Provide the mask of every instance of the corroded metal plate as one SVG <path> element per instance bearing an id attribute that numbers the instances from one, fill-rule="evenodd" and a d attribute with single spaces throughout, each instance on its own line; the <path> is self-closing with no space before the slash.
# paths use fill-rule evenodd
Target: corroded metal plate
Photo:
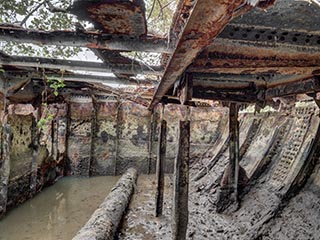
<path id="1" fill-rule="evenodd" d="M 106 33 L 113 34 L 118 34 L 134 36 L 138 36 L 145 35 L 147 31 L 145 15 L 145 9 L 144 2 L 135 0 L 132 1 L 128 0 L 106 0 L 86 1 L 78 0 L 74 2 L 71 11 L 71 13 L 75 14 L 80 19 L 89 21 L 94 24 L 95 28 L 96 28 Z"/>

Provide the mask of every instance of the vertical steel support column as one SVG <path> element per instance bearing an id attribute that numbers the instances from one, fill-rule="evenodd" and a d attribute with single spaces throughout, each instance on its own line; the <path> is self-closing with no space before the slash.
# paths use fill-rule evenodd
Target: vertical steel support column
<path id="1" fill-rule="evenodd" d="M 189 176 L 189 159 L 190 137 L 190 121 L 180 121 L 179 128 L 179 133 L 178 152 L 177 156 L 175 160 L 174 173 L 173 211 L 172 210 L 173 218 L 172 232 L 173 234 L 173 240 L 182 240 L 186 239 L 186 235 L 188 222 L 188 198 Z"/>
<path id="2" fill-rule="evenodd" d="M 156 203 L 155 216 L 157 217 L 161 215 L 162 215 L 163 208 L 164 188 L 164 169 L 166 154 L 166 143 L 167 127 L 167 123 L 166 121 L 162 119 L 160 125 L 158 144 L 157 158 L 156 169 Z"/>
<path id="3" fill-rule="evenodd" d="M 229 163 L 230 171 L 229 180 L 229 184 L 231 188 L 232 193 L 230 197 L 233 198 L 230 200 L 235 200 L 235 202 L 237 202 L 238 192 L 238 188 L 239 166 L 239 132 L 238 111 L 238 107 L 236 103 L 230 103 L 229 114 L 229 134 L 230 138 L 229 153 Z"/>

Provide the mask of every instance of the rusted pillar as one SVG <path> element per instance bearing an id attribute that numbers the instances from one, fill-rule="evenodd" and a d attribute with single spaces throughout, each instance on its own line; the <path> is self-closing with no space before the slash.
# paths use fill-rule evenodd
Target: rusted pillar
<path id="1" fill-rule="evenodd" d="M 155 115 L 157 115 L 153 112 L 152 112 L 150 117 L 149 132 L 148 137 L 149 135 L 148 144 L 148 155 L 149 153 L 148 160 L 148 174 L 152 173 L 151 172 L 152 163 L 153 157 L 153 145 L 155 129 L 156 124 L 155 119 Z"/>
<path id="2" fill-rule="evenodd" d="M 2 153 L 0 165 L 0 217 L 4 215 L 6 211 L 7 199 L 7 194 L 8 186 L 10 171 L 10 156 L 11 150 L 10 152 L 11 140 L 11 127 L 9 124 L 5 123 L 3 126 L 2 133 L 3 131 L 2 140 Z"/>
<path id="3" fill-rule="evenodd" d="M 156 201 L 155 216 L 157 217 L 161 215 L 162 215 L 163 207 L 164 186 L 164 166 L 166 155 L 166 141 L 167 127 L 167 123 L 165 120 L 161 119 L 160 130 L 159 129 L 158 149 L 157 153 L 156 174 Z"/>
<path id="4" fill-rule="evenodd" d="M 35 117 L 32 122 L 32 147 L 33 151 L 32 158 L 31 171 L 30 186 L 30 190 L 32 195 L 36 194 L 37 180 L 38 159 L 39 137 L 39 130 L 37 126 L 37 124 L 39 117 L 39 108 L 37 108 L 34 113 Z"/>
<path id="5" fill-rule="evenodd" d="M 118 102 L 117 108 L 116 123 L 116 132 L 115 147 L 115 151 L 114 168 L 114 175 L 118 174 L 117 173 L 117 165 L 119 153 L 119 145 L 121 130 L 120 132 L 121 116 L 121 106 L 122 106 L 121 102 Z"/>
<path id="6" fill-rule="evenodd" d="M 230 138 L 229 153 L 229 165 L 230 169 L 229 180 L 229 185 L 231 188 L 231 200 L 233 200 L 237 203 L 238 191 L 238 186 L 239 164 L 239 132 L 238 111 L 238 107 L 236 103 L 230 103 L 229 116 L 229 134 Z"/>
<path id="7" fill-rule="evenodd" d="M 92 101 L 93 107 L 92 111 L 91 124 L 91 132 L 90 149 L 90 159 L 89 176 L 93 175 L 92 174 L 93 170 L 92 168 L 94 160 L 95 144 L 97 129 L 97 116 L 98 112 L 97 107 L 97 103 L 96 99 L 94 95 L 92 95 Z"/>
<path id="8" fill-rule="evenodd" d="M 173 218 L 172 232 L 173 234 L 173 240 L 182 240 L 186 239 L 186 235 L 188 222 L 188 196 L 189 174 L 189 159 L 190 137 L 190 121 L 180 121 L 179 126 L 179 134 L 178 151 L 177 156 L 175 160 L 174 171 L 174 181 L 173 204 L 173 212 L 172 210 Z"/>

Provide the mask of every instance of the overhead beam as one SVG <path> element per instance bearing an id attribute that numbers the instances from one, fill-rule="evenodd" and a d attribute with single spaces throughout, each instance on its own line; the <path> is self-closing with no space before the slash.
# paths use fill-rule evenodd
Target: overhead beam
<path id="1" fill-rule="evenodd" d="M 282 25 L 278 25 L 274 27 L 267 27 L 259 25 L 252 25 L 236 24 L 228 24 L 224 30 L 219 35 L 219 39 L 225 39 L 236 40 L 242 42 L 247 42 L 253 44 L 263 43 L 263 44 L 271 46 L 274 48 L 279 48 L 289 46 L 297 48 L 304 49 L 304 51 L 319 51 L 320 47 L 320 43 L 319 39 L 320 35 L 319 32 L 312 32 L 312 34 L 307 31 L 300 31 L 289 29 L 281 29 Z M 252 24 L 256 24 L 253 20 Z"/>
<path id="2" fill-rule="evenodd" d="M 152 87 L 158 84 L 154 81 L 146 79 L 121 79 L 117 77 L 111 76 L 104 76 L 84 74 L 79 74 L 67 72 L 63 74 L 59 73 L 46 72 L 45 74 L 47 78 L 63 79 L 66 82 L 83 83 L 97 83 L 110 84 L 126 86 L 145 86 Z M 19 85 L 31 79 L 36 80 L 40 79 L 42 81 L 43 77 L 42 73 L 35 72 L 15 71 L 5 71 L 4 75 L 8 81 L 8 87 L 12 87 L 16 85 Z M 0 91 L 2 91 L 4 87 L 0 83 Z M 151 99 L 151 94 L 150 97 Z"/>
<path id="3" fill-rule="evenodd" d="M 149 107 L 150 110 L 157 104 L 197 56 L 223 29 L 232 19 L 236 11 L 247 2 L 245 1 L 205 0 L 200 0 L 189 3 L 193 9 L 190 14 L 190 16 L 186 15 L 187 22 L 177 44 L 173 54 L 168 63 L 160 84 Z"/>
<path id="4" fill-rule="evenodd" d="M 318 77 L 313 77 L 315 78 L 308 79 L 304 81 L 295 82 L 290 84 L 282 85 L 267 89 L 265 95 L 265 99 L 269 100 L 276 97 L 281 97 L 299 94 L 313 93 L 320 92 L 320 85 Z"/>
<path id="5" fill-rule="evenodd" d="M 187 70 L 191 72 L 212 73 L 243 74 L 263 74 L 267 73 L 271 74 L 284 74 L 288 75 L 301 74 L 307 75 L 309 74 L 320 74 L 320 56 L 317 51 L 306 51 L 300 47 L 284 46 L 280 48 L 275 48 L 271 46 L 263 45 L 255 45 L 248 43 L 242 43 L 224 39 L 226 40 L 217 39 L 214 44 L 211 45 L 204 51 L 199 56 Z"/>
<path id="6" fill-rule="evenodd" d="M 19 67 L 26 67 L 43 68 L 52 69 L 75 70 L 88 71 L 109 73 L 118 72 L 116 73 L 131 74 L 144 74 L 160 76 L 163 74 L 163 70 L 161 66 L 151 66 L 131 64 L 118 64 L 114 63 L 112 64 L 87 61 L 67 60 L 46 58 L 21 56 L 11 56 L 4 58 L 0 58 L 0 65 Z"/>
<path id="7" fill-rule="evenodd" d="M 168 46 L 166 38 L 152 37 L 134 37 L 119 35 L 115 36 L 110 34 L 105 34 L 97 32 L 87 31 L 72 31 L 66 30 L 46 31 L 4 26 L 0 26 L 0 41 L 10 41 L 20 43 L 30 43 L 40 45 L 53 45 L 62 46 L 81 47 L 103 49 L 123 51 L 140 51 L 149 52 L 172 53 Z"/>
<path id="8" fill-rule="evenodd" d="M 224 91 L 217 89 L 211 89 L 199 87 L 194 87 L 193 92 L 193 98 L 198 99 L 212 100 L 219 101 L 237 102 L 240 103 L 253 103 L 259 101 L 263 101 L 263 98 L 257 93 L 260 93 L 253 90 L 249 91 L 242 91 L 238 90 L 237 92 L 234 92 L 230 90 L 228 91 Z"/>

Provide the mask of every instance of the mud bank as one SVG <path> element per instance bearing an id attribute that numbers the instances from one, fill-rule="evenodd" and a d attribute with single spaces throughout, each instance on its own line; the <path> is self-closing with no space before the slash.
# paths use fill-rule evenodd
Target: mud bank
<path id="1" fill-rule="evenodd" d="M 220 214 L 216 213 L 220 203 L 219 196 L 220 182 L 228 162 L 228 134 L 226 129 L 221 128 L 221 135 L 213 145 L 214 153 L 212 158 L 193 157 L 190 172 L 189 219 L 187 239 L 239 239 L 243 240 L 252 239 L 319 239 L 319 205 L 320 201 L 319 188 L 319 110 L 313 102 L 305 102 L 281 112 L 242 115 L 240 122 L 240 164 L 246 172 L 249 180 L 241 192 L 239 208 L 235 211 L 226 210 Z M 122 230 L 119 234 L 119 239 L 171 239 L 172 176 L 167 176 L 164 200 L 164 216 L 158 218 L 152 217 L 155 205 L 155 176 L 143 176 L 138 179 L 138 187 L 125 219 Z"/>

